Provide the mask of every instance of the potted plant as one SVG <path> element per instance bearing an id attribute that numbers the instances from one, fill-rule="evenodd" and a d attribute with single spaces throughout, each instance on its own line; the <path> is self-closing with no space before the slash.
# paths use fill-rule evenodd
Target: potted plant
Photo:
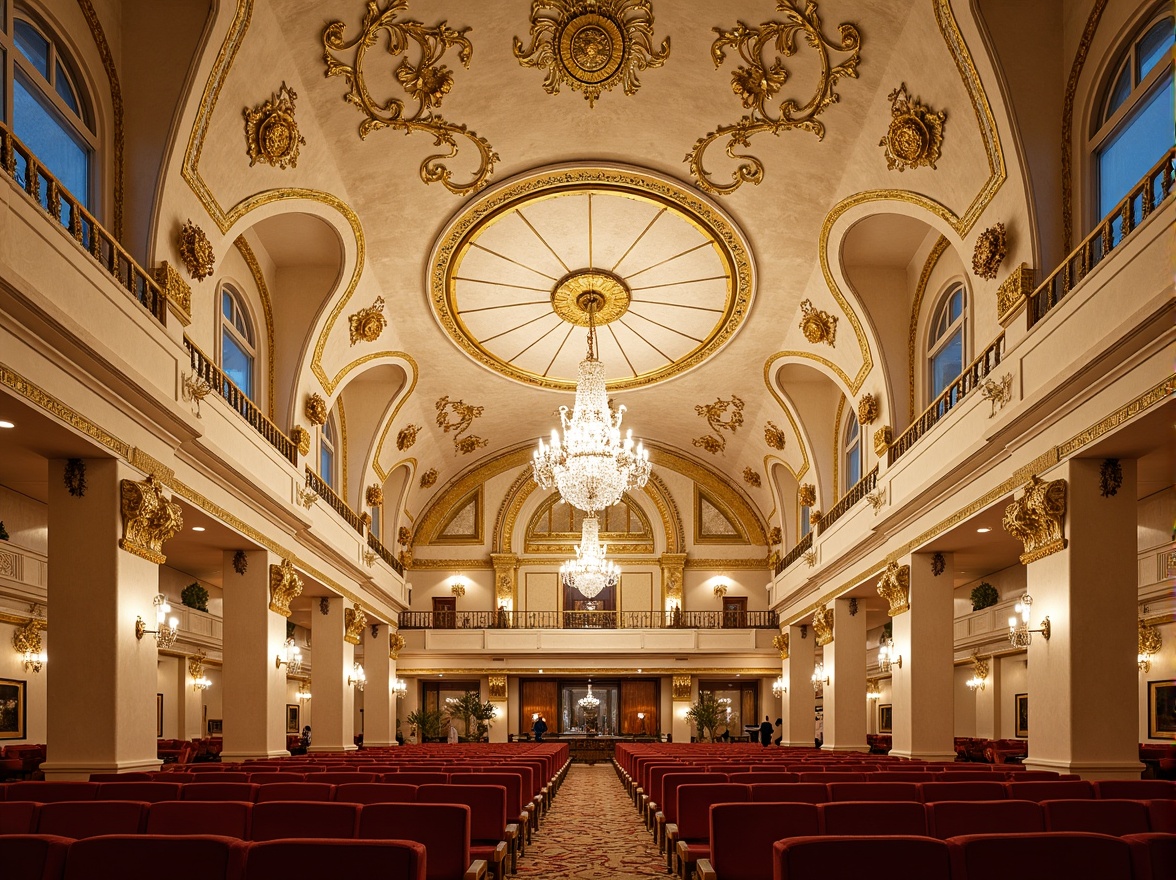
<path id="1" fill-rule="evenodd" d="M 208 604 L 209 592 L 195 581 L 184 588 L 181 593 L 181 601 L 184 606 L 204 612 L 208 612 Z"/>
<path id="2" fill-rule="evenodd" d="M 973 611 L 978 611 L 996 604 L 999 600 L 999 593 L 989 582 L 982 582 L 972 590 L 970 595 Z"/>
<path id="3" fill-rule="evenodd" d="M 420 742 L 439 741 L 445 740 L 442 734 L 443 712 L 438 710 L 417 709 L 407 715 L 407 721 L 419 731 Z"/>
<path id="4" fill-rule="evenodd" d="M 700 741 L 713 741 L 715 730 L 725 715 L 716 698 L 712 692 L 700 691 L 698 699 L 687 712 L 686 716 L 696 727 Z"/>
<path id="5" fill-rule="evenodd" d="M 449 719 L 455 722 L 461 719 L 465 732 L 462 741 L 479 741 L 488 732 L 495 715 L 494 705 L 490 702 L 482 703 L 478 692 L 468 691 L 459 698 L 452 698 L 448 701 L 447 712 Z"/>

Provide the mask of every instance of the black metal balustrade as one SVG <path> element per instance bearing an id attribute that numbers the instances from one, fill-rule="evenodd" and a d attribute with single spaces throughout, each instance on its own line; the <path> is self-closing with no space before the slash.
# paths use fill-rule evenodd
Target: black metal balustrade
<path id="1" fill-rule="evenodd" d="M 403 575 L 404 571 L 403 565 L 382 543 L 375 535 L 369 532 L 367 540 L 369 548 L 375 552 L 390 566 L 399 574 Z"/>
<path id="2" fill-rule="evenodd" d="M 1172 191 L 1176 148 L 1172 148 L 1141 180 L 1131 191 L 1039 286 L 1028 298 L 1028 327 L 1032 327 L 1086 277 L 1093 268 L 1128 238 L 1133 230 L 1168 198 Z"/>
<path id="3" fill-rule="evenodd" d="M 153 315 L 160 324 L 166 326 L 167 316 L 166 296 L 152 276 L 135 262 L 116 240 L 109 234 L 68 190 L 38 161 L 36 157 L 4 124 L 0 122 L 0 170 L 6 175 L 50 216 L 54 222 L 111 275 L 116 283 Z"/>
<path id="4" fill-rule="evenodd" d="M 810 531 L 787 553 L 783 556 L 777 565 L 775 571 L 776 576 L 780 574 L 812 548 L 813 538 L 813 532 Z"/>
<path id="5" fill-rule="evenodd" d="M 779 615 L 772 611 L 515 611 L 442 611 L 438 612 L 406 611 L 399 613 L 399 629 L 777 629 Z"/>
<path id="6" fill-rule="evenodd" d="M 334 490 L 316 473 L 309 466 L 305 466 L 306 487 L 316 493 L 346 521 L 353 529 L 362 534 L 364 530 L 364 524 L 359 514 L 352 510 Z"/>
<path id="7" fill-rule="evenodd" d="M 817 525 L 817 534 L 822 533 L 868 494 L 876 488 L 878 469 L 876 465 L 867 475 L 860 480 L 838 501 L 836 505 L 822 516 Z"/>
<path id="8" fill-rule="evenodd" d="M 207 384 L 210 392 L 216 392 L 269 443 L 292 464 L 297 464 L 298 449 L 295 443 L 264 415 L 255 403 L 230 379 L 189 339 L 185 336 L 184 345 L 189 354 L 191 368 L 197 378 Z"/>

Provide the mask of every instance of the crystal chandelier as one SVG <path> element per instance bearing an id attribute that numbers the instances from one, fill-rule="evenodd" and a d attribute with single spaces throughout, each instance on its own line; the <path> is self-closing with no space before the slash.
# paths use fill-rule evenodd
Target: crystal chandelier
<path id="1" fill-rule="evenodd" d="M 648 454 L 639 443 L 635 446 L 629 430 L 622 441 L 620 427 L 625 408 L 622 404 L 613 412 L 607 395 L 604 365 L 596 358 L 595 312 L 605 300 L 597 291 L 587 291 L 579 298 L 579 305 L 587 310 L 589 327 L 587 357 L 579 363 L 575 403 L 570 417 L 566 406 L 560 407 L 563 435 L 562 444 L 557 430 L 552 431 L 550 447 L 541 440 L 533 460 L 533 477 L 542 489 L 558 488 L 561 498 L 570 505 L 591 514 L 615 504 L 624 491 L 644 487 L 650 474 Z"/>
<path id="2" fill-rule="evenodd" d="M 587 695 L 578 700 L 578 704 L 581 709 L 586 711 L 595 710 L 599 707 L 600 700 L 593 695 L 591 681 L 589 681 Z"/>
<path id="3" fill-rule="evenodd" d="M 586 598 L 591 599 L 608 587 L 615 586 L 619 579 L 620 569 L 611 561 L 606 559 L 607 545 L 599 544 L 599 522 L 594 514 L 583 518 L 581 543 L 576 547 L 577 559 L 565 561 L 560 570 L 562 582 L 566 585 L 574 588 Z"/>

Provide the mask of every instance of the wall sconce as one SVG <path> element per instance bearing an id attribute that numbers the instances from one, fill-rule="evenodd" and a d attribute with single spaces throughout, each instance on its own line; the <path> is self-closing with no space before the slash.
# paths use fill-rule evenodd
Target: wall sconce
<path id="1" fill-rule="evenodd" d="M 1015 648 L 1027 648 L 1032 642 L 1032 633 L 1040 633 L 1047 642 L 1050 638 L 1051 632 L 1051 625 L 1048 615 L 1044 619 L 1039 629 L 1031 629 L 1029 621 L 1033 602 L 1032 597 L 1026 593 L 1014 607 L 1015 614 L 1020 616 L 1019 620 L 1017 616 L 1009 616 L 1009 637 L 1011 645 Z"/>
<path id="2" fill-rule="evenodd" d="M 867 679 L 866 688 L 866 696 L 868 700 L 877 700 L 881 698 L 881 689 L 877 679 Z"/>
<path id="3" fill-rule="evenodd" d="M 43 614 L 40 610 L 40 606 L 34 604 L 29 609 L 35 616 L 24 624 L 14 630 L 12 641 L 13 647 L 20 654 L 25 673 L 33 672 L 39 674 L 47 660 L 47 656 L 44 650 L 40 633 L 46 624 Z"/>
<path id="4" fill-rule="evenodd" d="M 275 668 L 280 670 L 283 665 L 287 666 L 286 675 L 296 675 L 301 671 L 302 665 L 302 659 L 300 650 L 296 645 L 293 638 L 288 638 L 284 643 L 283 647 L 285 652 L 285 657 L 281 654 L 276 655 L 275 662 Z"/>
<path id="5" fill-rule="evenodd" d="M 168 618 L 171 608 L 163 594 L 157 594 L 152 601 L 156 612 L 156 630 L 147 630 L 146 625 L 142 618 L 137 615 L 135 627 L 135 635 L 137 640 L 141 640 L 145 634 L 155 635 L 158 648 L 168 648 L 175 642 L 178 636 L 178 618 L 173 616 Z"/>
<path id="6" fill-rule="evenodd" d="M 301 701 L 312 699 L 311 684 L 311 680 L 307 679 L 299 684 L 299 687 L 296 696 Z"/>
<path id="7" fill-rule="evenodd" d="M 729 587 L 729 583 L 724 579 L 721 579 L 714 587 L 714 595 L 720 598 L 724 597 L 728 591 Z"/>
<path id="8" fill-rule="evenodd" d="M 1162 647 L 1162 638 L 1157 628 L 1146 623 L 1141 617 L 1138 622 L 1138 668 L 1140 672 L 1149 673 L 1151 668 L 1151 657 L 1160 651 Z"/>
<path id="9" fill-rule="evenodd" d="M 352 675 L 348 677 L 347 684 L 362 692 L 365 688 L 366 684 L 366 676 L 363 667 L 357 662 L 353 664 L 353 671 Z"/>
<path id="10" fill-rule="evenodd" d="M 973 691 L 985 689 L 989 670 L 989 661 L 982 659 L 977 655 L 973 656 L 973 677 L 966 682 L 966 685 Z"/>
<path id="11" fill-rule="evenodd" d="M 391 686 L 391 690 L 393 699 L 402 699 L 406 697 L 407 693 L 407 683 L 404 679 L 394 678 Z"/>
<path id="12" fill-rule="evenodd" d="M 466 591 L 465 578 L 458 576 L 452 579 L 450 590 L 455 597 L 461 597 L 465 595 Z"/>
<path id="13" fill-rule="evenodd" d="M 814 665 L 814 671 L 812 675 L 812 681 L 815 693 L 820 694 L 823 690 L 823 686 L 831 684 L 831 680 L 825 673 L 823 662 L 819 661 Z"/>
<path id="14" fill-rule="evenodd" d="M 772 694 L 778 699 L 788 692 L 782 676 L 779 676 L 774 682 L 772 686 Z"/>
<path id="15" fill-rule="evenodd" d="M 188 668 L 193 680 L 193 691 L 201 691 L 205 690 L 211 686 L 211 682 L 205 675 L 204 661 L 206 657 L 205 653 L 201 650 L 189 660 Z"/>
<path id="16" fill-rule="evenodd" d="M 883 636 L 879 645 L 878 661 L 879 671 L 884 674 L 891 672 L 892 666 L 896 666 L 901 669 L 903 664 L 902 656 L 896 653 L 894 648 L 893 639 Z"/>

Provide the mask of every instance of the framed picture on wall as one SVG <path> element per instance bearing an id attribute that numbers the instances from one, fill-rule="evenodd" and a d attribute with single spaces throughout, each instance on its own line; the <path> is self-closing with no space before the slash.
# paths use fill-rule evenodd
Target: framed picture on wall
<path id="1" fill-rule="evenodd" d="M 1014 711 L 1015 724 L 1014 735 L 1018 738 L 1028 738 L 1028 693 L 1015 694 L 1015 713 Z"/>
<path id="2" fill-rule="evenodd" d="M 878 733 L 892 733 L 892 704 L 880 704 L 878 707 Z"/>
<path id="3" fill-rule="evenodd" d="M 1166 739 L 1176 739 L 1176 679 L 1148 681 L 1148 696 L 1149 738 Z M 0 696 L 0 706 L 2 706 L 2 696 Z"/>
<path id="4" fill-rule="evenodd" d="M 27 717 L 26 696 L 27 681 L 0 678 L 0 740 L 10 739 L 21 740 L 26 738 Z"/>
<path id="5" fill-rule="evenodd" d="M 207 723 L 209 736 L 221 736 L 223 733 L 223 719 L 209 719 Z"/>
<path id="6" fill-rule="evenodd" d="M 163 719 L 163 693 L 157 693 L 156 706 L 157 728 L 157 738 L 163 738 L 163 728 L 164 724 Z"/>
<path id="7" fill-rule="evenodd" d="M 286 704 L 286 734 L 296 734 L 300 733 L 300 708 L 299 704 Z"/>

